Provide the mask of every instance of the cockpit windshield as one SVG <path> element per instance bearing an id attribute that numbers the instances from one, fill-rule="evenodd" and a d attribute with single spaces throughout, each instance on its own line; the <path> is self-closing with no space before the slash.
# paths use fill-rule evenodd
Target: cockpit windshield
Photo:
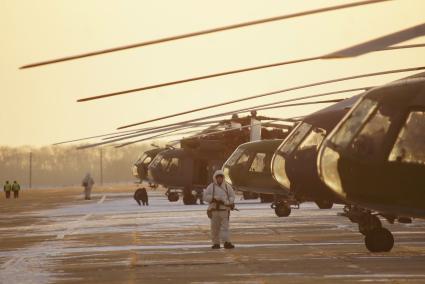
<path id="1" fill-rule="evenodd" d="M 146 165 L 148 164 L 152 161 L 152 157 L 145 155 L 141 161 L 144 162 L 142 163 Z"/>
<path id="2" fill-rule="evenodd" d="M 163 158 L 163 156 L 161 155 L 157 155 L 154 159 L 150 165 L 151 167 L 155 167 L 160 163 Z"/>
<path id="3" fill-rule="evenodd" d="M 291 134 L 285 140 L 281 146 L 280 146 L 278 151 L 287 155 L 290 155 L 304 138 L 313 126 L 309 124 L 304 122 L 303 122 L 293 130 Z"/>
<path id="4" fill-rule="evenodd" d="M 425 165 L 425 111 L 412 111 L 409 115 L 397 138 L 397 139 L 389 156 L 389 161 L 394 162 L 401 162 L 408 163 Z"/>
<path id="5" fill-rule="evenodd" d="M 240 157 L 244 151 L 243 149 L 239 149 L 239 148 L 234 151 L 234 152 L 230 157 L 226 163 L 226 165 L 231 166 L 233 166 Z"/>
<path id="6" fill-rule="evenodd" d="M 343 123 L 339 129 L 331 139 L 331 143 L 339 148 L 346 148 L 359 130 L 378 106 L 378 102 L 368 99 L 364 99 L 357 105 Z"/>
<path id="7" fill-rule="evenodd" d="M 391 117 L 386 115 L 382 113 L 381 108 L 372 115 L 368 122 L 366 122 L 360 132 L 358 133 L 350 144 L 350 151 L 355 155 L 362 158 L 374 158 L 378 156 L 383 150 L 382 146 L 391 124 Z"/>
<path id="8" fill-rule="evenodd" d="M 327 131 L 321 128 L 313 128 L 308 134 L 299 146 L 297 150 L 305 150 L 314 148 L 317 150 L 320 146 L 325 137 Z"/>

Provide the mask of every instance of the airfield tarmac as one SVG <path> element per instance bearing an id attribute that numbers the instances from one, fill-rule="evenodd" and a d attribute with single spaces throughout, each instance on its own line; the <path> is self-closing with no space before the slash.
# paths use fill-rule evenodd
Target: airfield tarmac
<path id="1" fill-rule="evenodd" d="M 204 205 L 184 206 L 181 201 L 169 204 L 161 190 L 150 192 L 150 207 L 139 207 L 132 198 L 134 185 L 118 187 L 95 189 L 91 202 L 82 200 L 81 189 L 33 190 L 24 191 L 21 200 L 6 200 L 0 197 L 0 283 L 311 283 L 356 283 L 360 282 L 425 283 L 425 221 L 415 220 L 413 224 L 384 225 L 394 233 L 396 243 L 392 252 L 375 254 L 369 253 L 364 246 L 362 236 L 358 233 L 356 225 L 341 217 L 335 216 L 343 208 L 339 206 L 331 210 L 320 210 L 312 203 L 305 204 L 288 218 L 278 218 L 267 204 L 262 204 L 257 201 L 238 201 L 239 212 L 232 212 L 231 223 L 232 237 L 237 249 L 214 251 L 210 250 L 209 231 L 209 220 L 206 215 Z"/>

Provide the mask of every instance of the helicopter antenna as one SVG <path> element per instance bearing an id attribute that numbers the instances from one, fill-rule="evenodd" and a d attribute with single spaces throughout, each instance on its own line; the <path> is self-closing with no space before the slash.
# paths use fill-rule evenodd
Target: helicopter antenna
<path id="1" fill-rule="evenodd" d="M 168 42 L 215 33 L 230 30 L 236 29 L 283 20 L 315 14 L 331 11 L 366 5 L 389 1 L 387 0 L 369 0 L 367 1 L 362 1 L 327 7 L 289 14 L 283 15 L 251 21 L 239 23 L 231 25 L 213 28 L 184 34 L 162 38 L 138 43 L 101 50 L 75 55 L 49 60 L 30 64 L 20 67 L 20 69 L 26 69 L 46 65 L 67 61 L 105 54 L 125 50 Z"/>

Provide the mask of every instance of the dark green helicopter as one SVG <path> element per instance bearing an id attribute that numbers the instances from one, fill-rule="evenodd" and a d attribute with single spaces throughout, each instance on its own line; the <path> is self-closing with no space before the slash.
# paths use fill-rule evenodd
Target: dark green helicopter
<path id="1" fill-rule="evenodd" d="M 159 153 L 165 151 L 166 149 L 167 148 L 159 147 L 155 147 L 155 148 L 145 151 L 137 160 L 134 164 L 132 168 L 132 172 L 134 177 L 138 179 L 140 183 L 147 182 L 145 181 L 149 182 L 150 187 L 155 188 L 157 187 L 157 184 L 148 181 L 147 179 L 148 167 L 149 165 Z"/>
<path id="2" fill-rule="evenodd" d="M 349 218 L 353 222 L 358 223 L 360 232 L 364 234 L 366 247 L 373 252 L 391 251 L 394 243 L 394 239 L 390 231 L 382 227 L 381 220 L 376 216 L 381 215 L 392 224 L 396 220 L 402 223 L 411 221 L 411 217 L 425 218 L 425 73 L 421 73 L 414 76 L 403 79 L 372 89 L 364 94 L 357 104 L 343 119 L 326 139 L 321 147 L 318 158 L 318 167 L 321 180 L 341 199 L 352 205 L 346 207 L 343 215 Z"/>
<path id="3" fill-rule="evenodd" d="M 276 181 L 272 178 L 270 165 L 272 157 L 278 146 L 282 143 L 283 139 L 274 139 L 272 140 L 264 140 L 245 143 L 239 146 L 228 159 L 223 166 L 223 170 L 225 175 L 226 181 L 232 185 L 234 189 L 242 191 L 244 199 L 252 199 L 260 197 L 262 202 L 272 202 L 275 196 L 283 195 L 287 199 L 288 192 L 282 189 Z"/>
<path id="4" fill-rule="evenodd" d="M 229 156 L 239 145 L 248 141 L 252 138 L 252 130 L 257 127 L 252 125 L 252 121 L 273 120 L 277 119 L 267 117 L 257 116 L 254 111 L 250 116 L 242 117 L 234 117 L 230 120 L 226 120 L 214 127 L 210 127 L 194 137 L 185 138 L 180 141 L 181 147 L 164 151 L 157 156 L 148 167 L 148 180 L 162 185 L 168 188 L 167 195 L 170 202 L 179 200 L 179 195 L 183 195 L 183 203 L 187 205 L 195 204 L 200 193 L 208 184 L 212 179 L 212 175 L 216 170 L 221 168 Z M 259 134 L 263 137 L 273 137 L 280 138 L 284 137 L 287 127 L 283 127 L 284 130 L 280 129 L 276 129 L 277 125 L 264 123 L 263 126 L 258 124 Z M 228 129 L 217 131 L 217 128 L 225 126 Z M 228 128 L 233 123 L 237 123 L 239 126 Z M 273 129 L 266 129 L 267 126 L 276 127 Z"/>
<path id="5" fill-rule="evenodd" d="M 301 121 L 292 131 L 284 141 L 278 146 L 271 163 L 271 173 L 275 181 L 284 189 L 289 193 L 290 199 L 286 196 L 278 196 L 272 206 L 278 216 L 285 216 L 289 215 L 291 205 L 298 205 L 303 202 L 312 201 L 316 203 L 320 209 L 328 209 L 332 208 L 333 203 L 342 203 L 342 200 L 338 198 L 322 183 L 317 173 L 317 167 L 316 162 L 318 150 L 323 140 L 354 104 L 358 100 L 359 96 L 355 96 L 341 101 L 305 117 Z"/>

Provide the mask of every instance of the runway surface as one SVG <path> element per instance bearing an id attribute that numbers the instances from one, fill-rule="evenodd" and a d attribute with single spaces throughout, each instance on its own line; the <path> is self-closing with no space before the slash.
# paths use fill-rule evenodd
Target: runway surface
<path id="1" fill-rule="evenodd" d="M 150 207 L 139 207 L 132 198 L 132 187 L 125 190 L 107 190 L 96 193 L 91 201 L 84 201 L 79 191 L 56 192 L 48 197 L 45 192 L 34 190 L 21 200 L 0 200 L 1 225 L 0 230 L 0 283 L 311 283 L 360 283 L 364 282 L 425 283 L 425 221 L 415 219 L 413 224 L 384 225 L 394 233 L 396 243 L 392 252 L 375 254 L 369 253 L 364 246 L 363 237 L 357 230 L 357 226 L 337 214 L 343 207 L 337 207 L 331 210 L 320 210 L 312 203 L 305 204 L 288 218 L 277 218 L 268 204 L 262 204 L 257 201 L 239 201 L 239 212 L 232 212 L 231 221 L 232 237 L 237 249 L 214 251 L 210 250 L 209 231 L 209 220 L 205 214 L 206 207 L 201 205 L 185 206 L 180 202 L 170 204 L 160 191 L 150 192 Z"/>

